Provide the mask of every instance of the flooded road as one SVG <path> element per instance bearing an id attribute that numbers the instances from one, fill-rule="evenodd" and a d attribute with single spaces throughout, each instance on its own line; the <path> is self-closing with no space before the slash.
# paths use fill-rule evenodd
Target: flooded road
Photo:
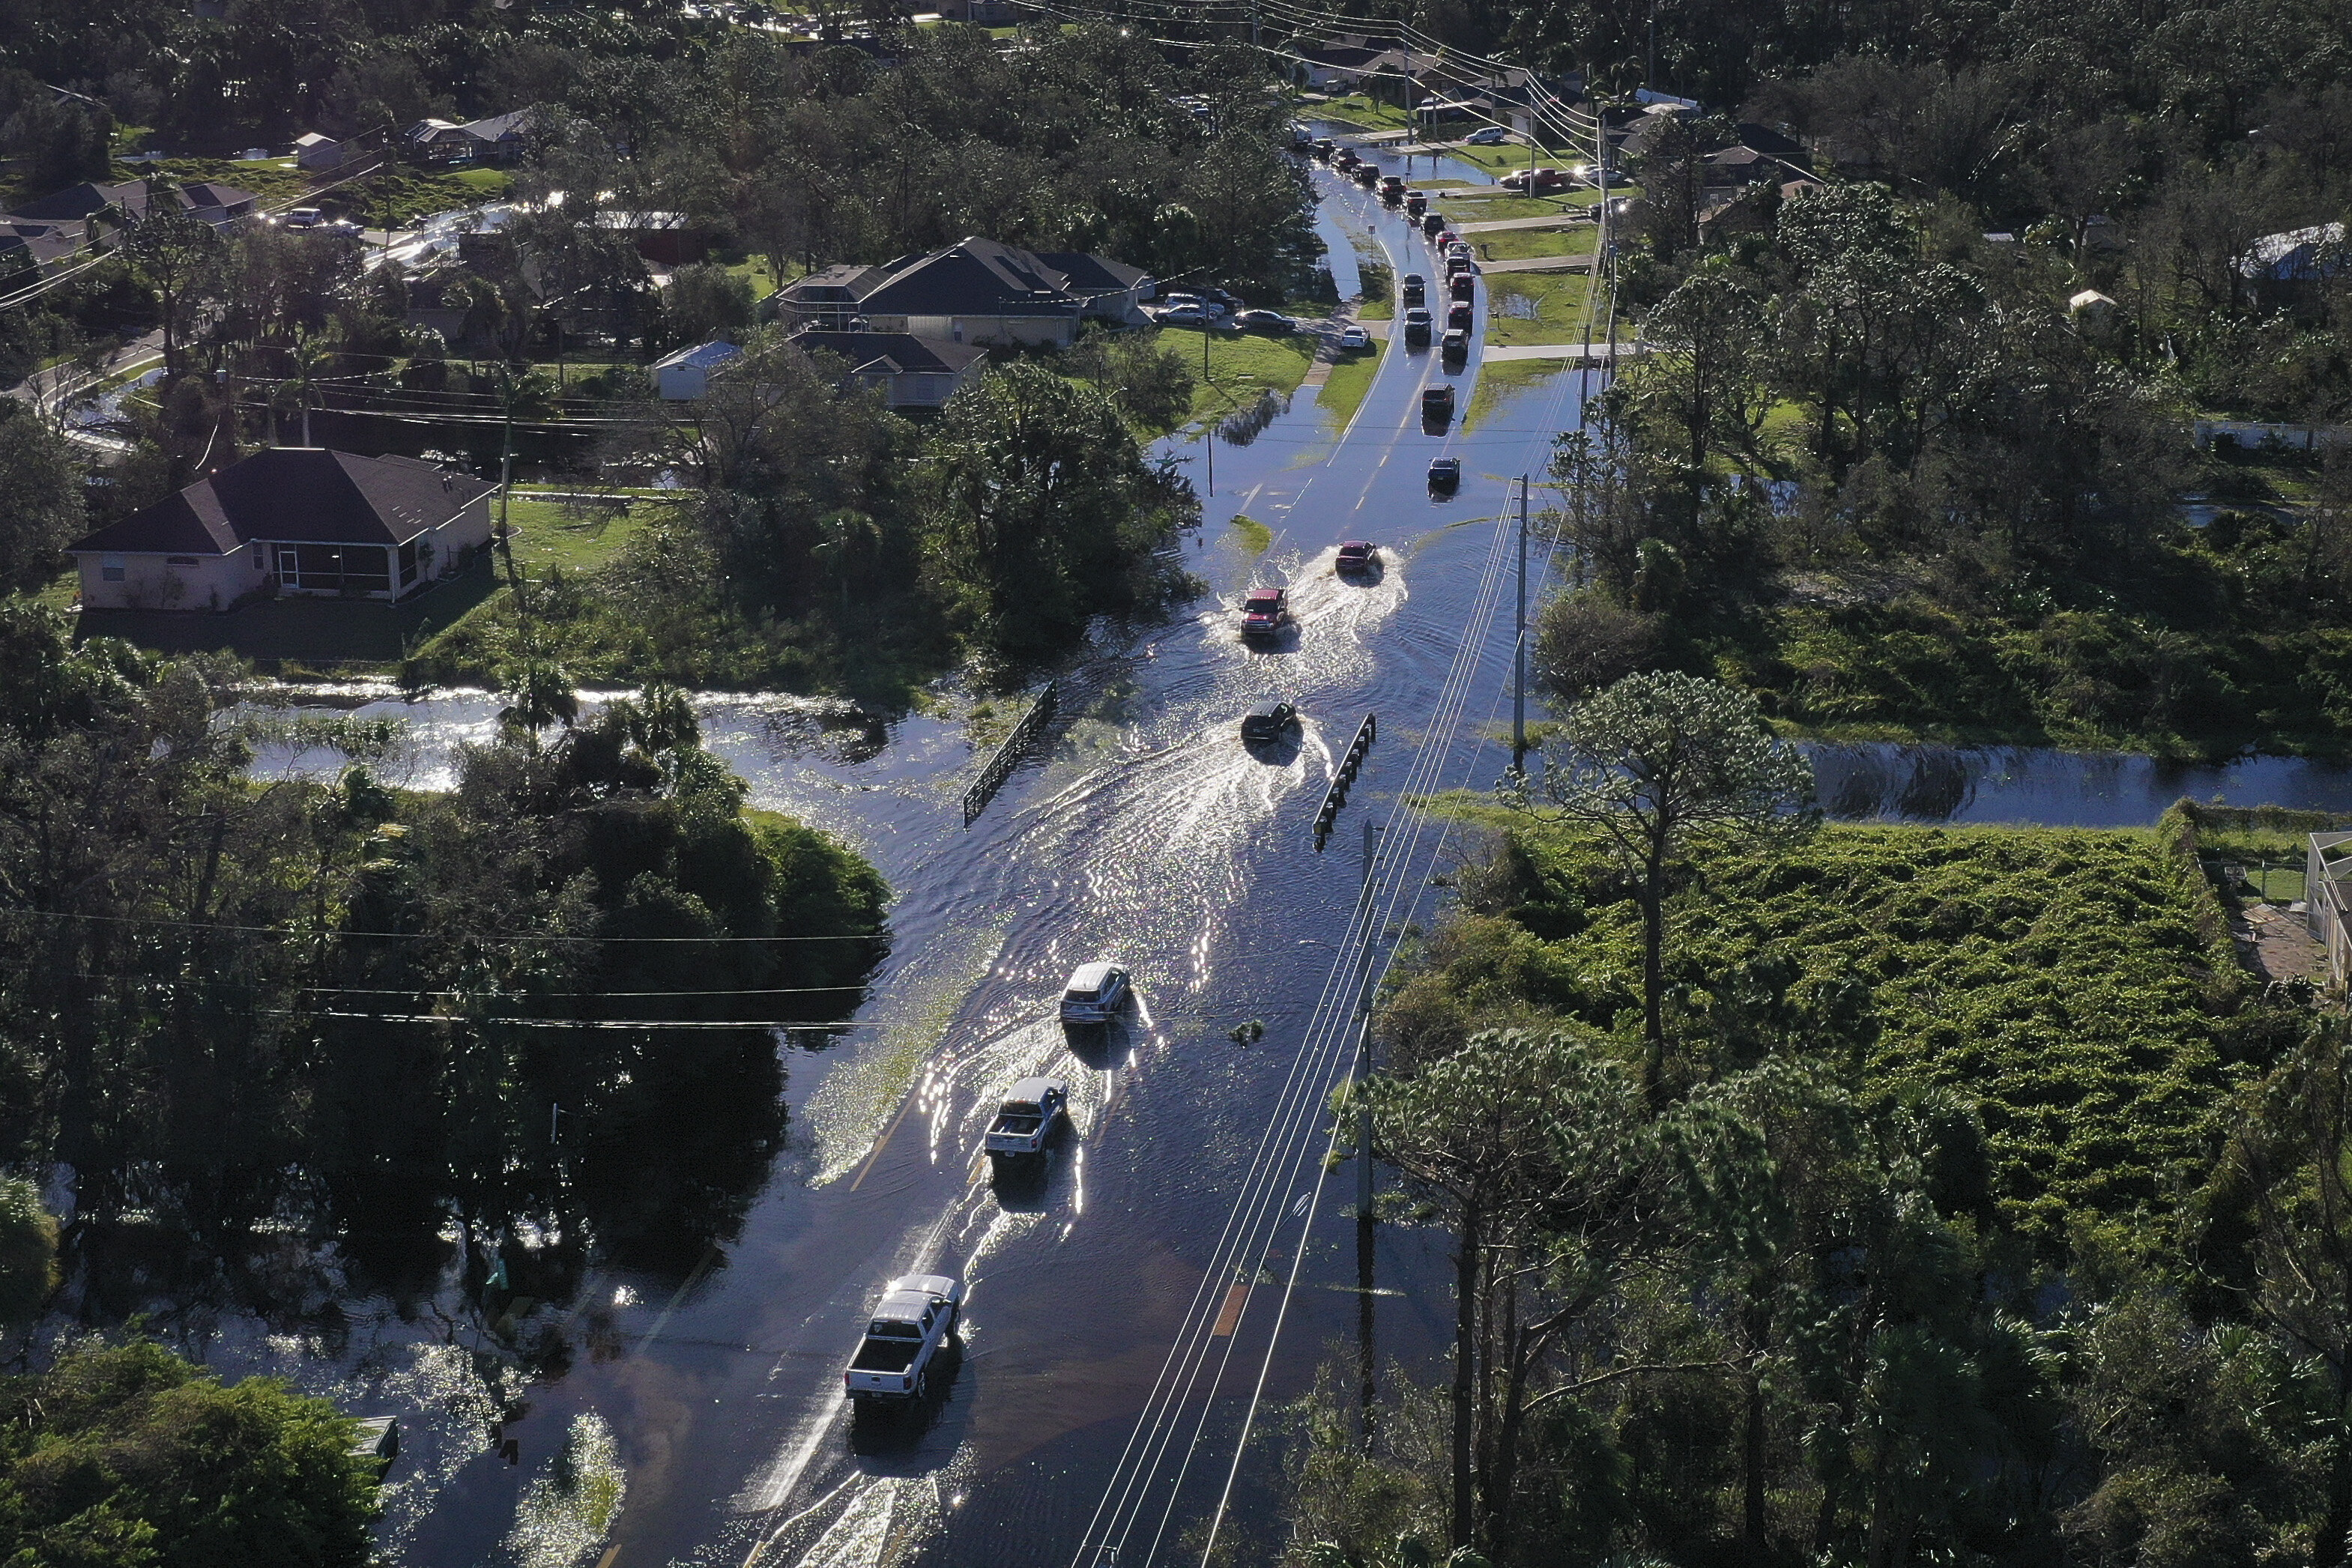
<path id="1" fill-rule="evenodd" d="M 1104 632 L 1059 673 L 1061 706 L 1038 751 L 967 831 L 958 802 L 978 763 L 962 724 L 918 715 L 871 735 L 789 698 L 698 699 L 707 744 L 751 782 L 753 801 L 835 831 L 872 858 L 894 888 L 892 955 L 840 1045 L 790 1056 L 791 1138 L 737 1238 L 680 1277 L 600 1271 L 551 1319 L 580 1342 L 565 1371 L 528 1389 L 528 1411 L 484 1441 L 479 1413 L 421 1412 L 388 1542 L 408 1564 L 1064 1564 L 1118 1545 L 1121 1568 L 1199 1555 L 1213 1517 L 1234 1541 L 1272 1530 L 1273 1456 L 1261 1445 L 1235 1458 L 1244 1420 L 1263 1437 L 1337 1339 L 1372 1324 L 1382 1357 L 1425 1358 L 1446 1332 L 1437 1242 L 1383 1229 L 1362 1288 L 1349 1166 L 1328 1173 L 1328 1094 L 1354 1063 L 1366 938 L 1379 954 L 1428 906 L 1447 831 L 1405 807 L 1405 796 L 1493 783 L 1507 764 L 1515 515 L 1507 479 L 1543 470 L 1553 434 L 1573 423 L 1580 377 L 1570 371 L 1517 392 L 1477 431 L 1422 426 L 1422 387 L 1452 381 L 1466 408 L 1478 356 L 1452 373 L 1401 345 L 1389 350 L 1359 416 L 1342 433 L 1306 392 L 1246 445 L 1216 451 L 1216 489 L 1186 562 L 1213 591 L 1163 623 Z M 961 1353 L 927 1406 L 898 1420 L 853 1418 L 839 1377 L 880 1286 L 909 1270 L 961 1274 L 970 1288 Z M 1068 1078 L 1071 1124 L 1040 1177 L 1005 1185 L 977 1153 L 982 1130 L 1006 1087 L 1041 1071 Z M 407 781 L 446 783 L 450 747 L 495 723 L 495 697 L 454 694 L 362 710 L 408 720 Z M 1326 225 L 1386 252 L 1393 273 L 1442 271 L 1403 218 L 1321 172 Z M 1053 1006 L 1071 968 L 1099 956 L 1134 971 L 1136 1006 L 1097 1035 L 1065 1033 Z M 1328 853 L 1316 853 L 1307 829 L 1336 758 L 1368 711 L 1381 732 Z M 424 1339 L 335 1388 L 373 1415 L 427 1400 Z M 1271 646 L 1244 645 L 1231 606 L 1251 585 L 1288 586 L 1297 624 Z M 1295 741 L 1250 752 L 1234 727 L 1251 706 L 1296 702 L 1306 720 Z M 1336 546 L 1356 537 L 1382 546 L 1379 572 L 1344 580 L 1332 571 Z M 1465 460 L 1459 494 L 1433 498 L 1424 474 L 1439 455 Z M 1368 884 L 1363 825 L 1381 829 Z M 1175 442 L 1202 484 L 1205 452 Z"/>

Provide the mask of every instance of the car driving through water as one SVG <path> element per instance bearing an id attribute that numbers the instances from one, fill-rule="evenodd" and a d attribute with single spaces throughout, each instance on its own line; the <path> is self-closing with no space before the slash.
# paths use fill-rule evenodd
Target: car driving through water
<path id="1" fill-rule="evenodd" d="M 874 1311 L 864 1337 L 844 1376 L 845 1392 L 857 1403 L 908 1403 L 921 1400 L 928 1391 L 929 1374 L 940 1350 L 953 1331 L 964 1295 L 962 1281 L 947 1276 L 909 1274 L 891 1281 Z"/>

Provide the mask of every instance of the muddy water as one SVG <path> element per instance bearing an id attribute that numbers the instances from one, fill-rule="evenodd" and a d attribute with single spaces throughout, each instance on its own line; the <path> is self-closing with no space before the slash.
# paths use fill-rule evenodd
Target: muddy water
<path id="1" fill-rule="evenodd" d="M 791 1055 L 791 1138 L 737 1239 L 682 1277 L 606 1270 L 538 1317 L 577 1346 L 567 1370 L 524 1389 L 528 1410 L 488 1441 L 478 1372 L 422 1322 L 378 1321 L 366 1350 L 255 1342 L 226 1326 L 222 1357 L 278 1367 L 371 1413 L 414 1414 L 417 1434 L 389 1544 L 410 1564 L 540 1562 L 570 1550 L 601 1568 L 670 1563 L 1057 1563 L 1071 1561 L 1192 1301 L 1237 1285 L 1210 1273 L 1223 1228 L 1307 1030 L 1357 898 L 1359 821 L 1383 815 L 1425 746 L 1439 786 L 1483 788 L 1501 773 L 1510 616 L 1497 542 L 1509 476 L 1542 470 L 1551 435 L 1574 420 L 1574 373 L 1523 390 L 1475 433 L 1422 425 L 1422 387 L 1450 380 L 1466 406 L 1478 361 L 1453 371 L 1397 347 L 1344 434 L 1305 394 L 1245 447 L 1216 450 L 1216 490 L 1186 562 L 1214 591 L 1181 613 L 1143 628 L 1107 627 L 1060 672 L 1062 708 L 1035 755 L 969 830 L 957 805 L 977 759 L 956 701 L 877 729 L 794 698 L 715 695 L 698 702 L 708 742 L 752 784 L 752 800 L 836 831 L 876 862 L 894 887 L 894 952 L 840 1045 Z M 1381 1295 L 1360 1292 L 1348 1179 L 1282 1198 L 1306 1244 L 1265 1399 L 1294 1396 L 1334 1336 L 1359 1333 L 1370 1302 L 1381 1355 L 1430 1355 L 1444 1333 L 1439 1265 L 1416 1232 L 1382 1233 L 1372 1260 Z M 1218 1500 L 1281 1291 L 1239 1282 L 1217 1368 L 1182 1411 L 1189 1444 L 1154 1471 L 1152 1514 L 1120 1562 L 1173 1561 Z M 931 1405 L 905 1420 L 853 1420 L 838 1385 L 868 1303 L 887 1278 L 919 1268 L 961 1274 L 971 1289 L 960 1359 Z M 1040 1176 L 1006 1184 L 976 1155 L 981 1129 L 1005 1086 L 1044 1070 L 1069 1079 L 1072 1124 Z M 457 692 L 411 706 L 351 690 L 320 700 L 406 720 L 406 743 L 385 769 L 416 785 L 446 783 L 454 747 L 495 726 L 495 697 Z M 1138 1006 L 1097 1036 L 1065 1034 L 1051 1007 L 1070 967 L 1099 955 L 1134 970 Z M 1394 272 L 1434 270 L 1405 221 L 1323 172 L 1325 225 L 1387 252 Z M 1334 760 L 1368 710 L 1381 732 L 1330 852 L 1316 853 L 1307 830 Z M 1272 645 L 1244 645 L 1231 608 L 1247 586 L 1287 585 L 1297 624 Z M 1271 1527 L 1269 1460 L 1255 1453 L 1238 1471 L 1227 1528 L 1245 1539 Z M 1252 753 L 1234 727 L 1246 708 L 1280 699 L 1306 716 L 1296 740 Z M 1393 859 L 1399 920 L 1426 908 L 1435 836 Z M 611 1470 L 609 1521 L 554 1486 L 585 1451 Z M 1339 542 L 1378 540 L 1381 570 L 1351 580 L 1331 570 Z M 1465 459 L 1460 494 L 1432 497 L 1425 465 L 1441 454 Z M 260 759 L 263 772 L 325 770 L 336 758 L 280 750 Z M 1472 650 L 1459 713 L 1438 701 L 1465 637 Z M 1262 554 L 1230 519 L 1244 511 L 1273 533 Z M 1205 488 L 1207 449 L 1174 443 Z M 1255 1019 L 1264 1039 L 1243 1047 L 1228 1033 Z"/>
<path id="2" fill-rule="evenodd" d="M 1120 1568 L 1198 1555 L 1282 1291 L 1213 1270 L 1221 1234 L 1332 969 L 1358 888 L 1357 822 L 1385 813 L 1423 742 L 1442 747 L 1441 784 L 1482 788 L 1500 773 L 1509 614 L 1486 595 L 1508 476 L 1541 468 L 1550 434 L 1573 420 L 1576 375 L 1520 392 L 1473 434 L 1420 424 L 1422 386 L 1475 378 L 1397 347 L 1344 436 L 1303 395 L 1246 448 L 1217 451 L 1217 489 L 1188 561 L 1213 594 L 1147 628 L 1107 628 L 1062 671 L 1063 708 L 1036 753 L 969 830 L 957 804 L 977 758 L 955 704 L 875 729 L 795 698 L 713 695 L 698 702 L 709 744 L 751 782 L 754 800 L 838 832 L 875 861 L 894 887 L 894 953 L 841 1045 L 791 1056 L 792 1136 L 736 1240 L 683 1276 L 604 1270 L 542 1318 L 578 1344 L 567 1371 L 528 1387 L 510 1464 L 489 1441 L 479 1366 L 426 1325 L 373 1318 L 364 1350 L 261 1340 L 226 1322 L 219 1359 L 284 1369 L 365 1409 L 413 1422 L 386 1540 L 405 1563 L 799 1564 L 810 1568 L 1072 1563 L 1193 1301 L 1223 1298 L 1234 1318 L 1125 1542 Z M 1370 1328 L 1381 1357 L 1433 1357 L 1446 1334 L 1443 1262 L 1419 1233 L 1382 1230 L 1361 1292 L 1347 1177 L 1297 1197 L 1302 1251 L 1265 1401 L 1295 1397 L 1327 1349 Z M 1843 814 L 2149 821 L 2182 780 L 2144 768 L 2041 753 L 1932 761 L 1888 747 L 1820 751 L 1825 795 Z M 867 1305 L 887 1279 L 916 1269 L 961 1274 L 971 1290 L 961 1351 L 930 1404 L 900 1420 L 854 1419 L 838 1389 Z M 992 1102 L 1015 1080 L 1043 1071 L 1068 1079 L 1071 1124 L 1038 1176 L 996 1180 L 976 1153 Z M 418 784 L 447 781 L 452 747 L 495 724 L 495 698 L 457 692 L 410 706 L 350 691 L 337 704 L 405 717 L 409 745 L 392 768 Z M 1133 1012 L 1098 1035 L 1065 1033 L 1051 1006 L 1069 968 L 1097 956 L 1129 965 L 1139 988 Z M 1315 853 L 1306 831 L 1334 757 L 1367 710 L 1380 713 L 1382 735 L 1330 852 Z M 1432 270 L 1402 221 L 1322 173 L 1333 233 L 1370 235 L 1398 271 Z M 1255 1449 L 1235 1470 L 1227 1538 L 1260 1542 L 1274 1527 L 1272 1456 Z M 1271 647 L 1244 645 L 1230 608 L 1249 585 L 1288 585 L 1299 623 Z M 2347 800 L 2316 771 L 2259 768 L 2194 782 L 2195 791 Z M 1307 716 L 1297 742 L 1253 755 L 1233 727 L 1248 706 L 1293 700 Z M 1431 730 L 1452 660 L 1467 635 L 1475 652 L 1463 724 Z M 1332 551 L 1349 537 L 1381 541 L 1383 569 L 1368 581 L 1336 578 Z M 605 1469 L 615 1513 L 557 1484 L 586 1454 Z M 1461 495 L 1433 499 L 1423 471 L 1440 454 L 1465 459 Z M 264 770 L 323 768 L 331 757 L 278 753 Z M 1244 511 L 1274 533 L 1263 554 L 1230 519 Z M 1392 873 L 1410 885 L 1431 863 L 1401 857 Z M 1244 1048 L 1228 1031 L 1254 1019 L 1265 1038 Z M 1205 480 L 1205 450 L 1175 444 Z"/>

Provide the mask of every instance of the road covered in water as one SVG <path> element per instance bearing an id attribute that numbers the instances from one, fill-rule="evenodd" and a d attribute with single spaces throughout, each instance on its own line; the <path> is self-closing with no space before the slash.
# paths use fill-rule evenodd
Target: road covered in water
<path id="1" fill-rule="evenodd" d="M 829 727 L 822 709 L 788 697 L 699 698 L 706 742 L 751 783 L 753 805 L 788 811 L 856 843 L 892 883 L 894 946 L 866 1006 L 826 1050 L 792 1054 L 791 1139 L 737 1238 L 681 1278 L 593 1273 L 568 1313 L 584 1352 L 529 1390 L 529 1410 L 481 1446 L 478 1422 L 426 1413 L 387 1542 L 410 1563 L 1070 1563 L 1118 1544 L 1121 1567 L 1199 1555 L 1211 1518 L 1244 1540 L 1272 1530 L 1273 1459 L 1260 1444 L 1235 1460 L 1244 1421 L 1265 1435 L 1338 1337 L 1374 1332 L 1382 1354 L 1420 1360 L 1444 1343 L 1436 1259 L 1416 1232 L 1381 1233 L 1360 1278 L 1352 1173 L 1327 1176 L 1328 1094 L 1354 1063 L 1368 946 L 1383 958 L 1408 921 L 1426 916 L 1448 830 L 1403 804 L 1436 788 L 1487 788 L 1506 768 L 1518 475 L 1541 476 L 1554 434 L 1573 423 L 1582 379 L 1570 370 L 1503 402 L 1479 430 L 1423 424 L 1422 388 L 1450 381 L 1466 409 L 1478 370 L 1394 345 L 1345 431 L 1302 395 L 1244 447 L 1223 444 L 1191 567 L 1213 591 L 1160 624 L 1106 630 L 1059 674 L 1060 708 L 1034 758 L 968 829 L 959 801 L 978 764 L 963 727 L 918 715 L 877 733 Z M 882 1284 L 916 1270 L 961 1275 L 971 1288 L 960 1354 L 925 1406 L 903 1419 L 869 1420 L 846 1408 L 839 1375 Z M 1070 1082 L 1070 1128 L 1039 1177 L 1009 1185 L 992 1178 L 978 1140 L 1005 1089 L 1044 1071 Z M 450 747 L 494 724 L 497 698 L 463 693 L 377 709 L 407 719 L 415 784 L 446 782 Z M 1374 236 L 1397 273 L 1443 271 L 1406 220 L 1319 170 L 1333 249 Z M 1070 969 L 1099 956 L 1134 971 L 1136 1007 L 1099 1035 L 1066 1034 L 1053 1009 Z M 1336 759 L 1369 711 L 1381 733 L 1329 852 L 1316 853 L 1307 830 Z M 1244 645 L 1232 607 L 1249 586 L 1287 586 L 1297 623 L 1273 645 Z M 1282 746 L 1245 749 L 1235 727 L 1252 706 L 1295 702 L 1305 725 Z M 376 1401 L 449 1399 L 447 1379 L 365 1384 Z M 1350 538 L 1381 545 L 1378 572 L 1342 579 L 1333 555 Z M 1434 456 L 1464 459 L 1459 494 L 1433 497 L 1425 473 Z M 1172 443 L 1205 487 L 1204 450 Z M 1383 829 L 1367 884 L 1365 823 Z M 1264 1038 L 1243 1045 L 1230 1032 L 1255 1019 Z"/>

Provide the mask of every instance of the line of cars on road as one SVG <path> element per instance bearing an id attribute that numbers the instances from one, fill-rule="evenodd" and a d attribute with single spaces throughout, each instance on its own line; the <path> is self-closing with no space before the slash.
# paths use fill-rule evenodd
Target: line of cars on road
<path id="1" fill-rule="evenodd" d="M 843 1377 L 844 1391 L 856 1409 L 915 1406 L 926 1401 L 933 1386 L 932 1374 L 953 1357 L 967 1287 L 958 1277 L 911 1272 L 894 1279 L 882 1290 Z M 1017 1082 L 1000 1099 L 981 1145 L 997 1175 L 1038 1168 L 1047 1159 L 1056 1134 L 1068 1125 L 1068 1080 L 1041 1073 Z M 1129 1004 L 1133 993 L 1132 975 L 1118 963 L 1097 959 L 1080 964 L 1067 978 L 1055 1009 L 1064 1025 L 1089 1029 L 1108 1024 Z M 1292 622 L 1286 589 L 1274 587 L 1251 589 L 1244 599 L 1243 635 L 1254 639 L 1273 635 Z M 1302 725 L 1296 706 L 1283 701 L 1243 716 L 1239 729 L 1245 747 L 1276 745 Z M 1382 565 L 1379 547 L 1367 540 L 1349 540 L 1339 547 L 1333 570 L 1349 578 L 1374 573 Z"/>

